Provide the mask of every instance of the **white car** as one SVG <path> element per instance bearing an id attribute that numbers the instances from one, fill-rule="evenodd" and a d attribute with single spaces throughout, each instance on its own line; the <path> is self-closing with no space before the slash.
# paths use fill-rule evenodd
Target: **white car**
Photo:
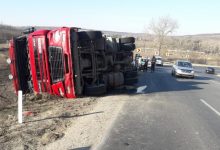
<path id="1" fill-rule="evenodd" d="M 163 66 L 163 62 L 162 57 L 158 56 L 155 56 L 156 60 L 156 65 L 161 66 Z"/>
<path id="2" fill-rule="evenodd" d="M 146 58 L 148 59 L 148 66 L 146 67 L 150 68 L 151 66 L 151 59 L 150 58 Z"/>
<path id="3" fill-rule="evenodd" d="M 195 74 L 194 76 L 194 70 L 191 63 L 189 61 L 183 60 L 177 60 L 173 66 L 172 69 L 172 73 L 171 71 L 172 76 L 174 76 L 179 77 L 177 76 L 187 77 L 194 78 Z"/>

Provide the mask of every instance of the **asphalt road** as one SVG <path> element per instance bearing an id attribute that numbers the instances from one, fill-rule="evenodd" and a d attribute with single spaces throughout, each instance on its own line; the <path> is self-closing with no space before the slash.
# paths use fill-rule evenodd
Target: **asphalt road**
<path id="1" fill-rule="evenodd" d="M 220 77 L 216 75 L 204 74 L 205 67 L 195 67 L 196 75 L 195 79 L 176 78 L 171 76 L 171 67 L 157 67 L 155 73 L 141 72 L 137 91 L 129 91 L 130 96 L 130 100 L 126 103 L 113 126 L 103 141 L 99 148 L 101 150 L 119 150 L 123 149 L 136 150 L 215 150 L 220 150 Z M 217 68 L 216 73 L 220 72 Z"/>

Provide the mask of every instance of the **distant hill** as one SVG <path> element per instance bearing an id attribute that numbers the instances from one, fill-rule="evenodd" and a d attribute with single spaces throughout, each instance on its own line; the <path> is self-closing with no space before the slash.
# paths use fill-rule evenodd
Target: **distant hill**
<path id="1" fill-rule="evenodd" d="M 20 27 L 7 25 L 0 25 L 0 43 L 4 43 L 12 38 L 12 37 L 16 36 L 21 35 L 23 30 L 28 28 L 31 26 L 24 26 Z M 141 36 L 139 35 L 143 33 L 138 34 L 138 33 L 121 32 L 112 31 L 101 31 L 106 35 L 117 37 L 123 37 L 132 36 L 136 37 Z M 39 26 L 35 26 L 35 27 L 37 30 L 42 29 L 46 29 L 50 30 L 52 29 L 59 28 L 57 27 Z M 94 30 L 92 29 L 80 29 L 83 30 Z"/>
<path id="2" fill-rule="evenodd" d="M 8 40 L 15 36 L 21 35 L 22 31 L 31 26 L 23 26 L 17 27 L 19 26 L 4 25 L 0 24 L 0 43 L 4 43 Z M 174 36 L 172 37 L 180 38 L 198 40 L 220 40 L 220 33 L 213 33 L 209 34 L 205 34 L 189 35 L 178 36 Z M 127 32 L 109 31 L 102 31 L 104 34 L 115 37 L 123 37 L 132 36 L 138 38 L 142 38 L 146 36 L 146 34 L 144 33 L 135 33 Z M 54 29 L 59 27 L 53 26 L 55 27 L 49 26 L 35 26 L 35 27 L 37 30 L 42 29 L 50 29 L 48 30 Z M 88 29 L 81 29 L 84 30 L 90 30 Z"/>
<path id="3" fill-rule="evenodd" d="M 195 36 L 202 37 L 200 36 L 206 37 L 210 37 L 211 35 L 211 37 L 215 36 L 219 36 L 220 38 L 220 33 L 205 33 L 207 34 L 202 34 L 188 35 L 183 35 L 186 36 Z"/>
<path id="4" fill-rule="evenodd" d="M 19 28 L 7 25 L 0 25 L 0 43 L 4 43 L 8 40 L 12 38 L 13 36 L 17 36 L 20 35 L 22 30 Z"/>
<path id="5" fill-rule="evenodd" d="M 30 27 L 31 26 L 18 26 L 20 27 L 16 26 L 4 25 L 0 24 L 0 44 L 3 43 L 5 43 L 13 37 L 15 37 L 21 35 L 24 30 Z M 42 29 L 46 29 L 50 30 L 58 27 L 53 27 L 41 26 L 37 26 L 35 27 L 37 30 Z"/>

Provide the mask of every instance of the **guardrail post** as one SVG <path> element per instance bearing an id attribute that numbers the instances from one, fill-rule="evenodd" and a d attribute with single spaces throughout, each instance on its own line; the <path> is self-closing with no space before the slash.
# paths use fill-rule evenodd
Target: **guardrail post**
<path id="1" fill-rule="evenodd" d="M 23 100 L 22 96 L 22 92 L 20 89 L 18 92 L 18 123 L 22 123 L 23 122 L 22 109 L 22 98 Z"/>

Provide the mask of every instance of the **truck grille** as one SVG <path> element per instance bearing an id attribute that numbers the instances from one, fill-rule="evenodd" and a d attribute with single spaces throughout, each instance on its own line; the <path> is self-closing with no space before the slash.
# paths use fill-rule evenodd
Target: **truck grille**
<path id="1" fill-rule="evenodd" d="M 63 80 L 64 78 L 64 71 L 63 56 L 63 52 L 62 48 L 56 47 L 49 47 L 49 59 L 50 67 L 51 77 L 52 83 L 55 83 Z"/>

